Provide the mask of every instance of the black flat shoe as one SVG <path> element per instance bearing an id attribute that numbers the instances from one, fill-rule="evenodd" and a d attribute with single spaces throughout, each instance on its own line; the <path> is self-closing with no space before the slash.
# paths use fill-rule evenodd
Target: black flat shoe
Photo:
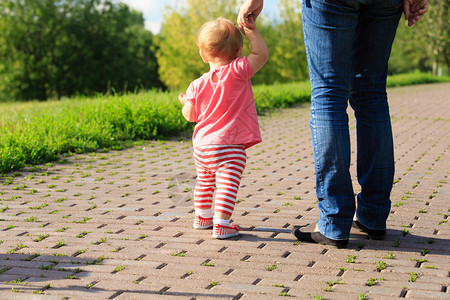
<path id="1" fill-rule="evenodd" d="M 348 243 L 348 239 L 346 240 L 334 240 L 326 237 L 319 232 L 314 232 L 316 224 L 312 223 L 302 227 L 294 227 L 292 230 L 292 234 L 300 241 L 322 244 L 327 245 L 334 246 L 338 248 L 346 248 Z"/>
<path id="2" fill-rule="evenodd" d="M 358 229 L 363 232 L 367 234 L 371 239 L 378 240 L 382 240 L 384 239 L 386 234 L 386 230 L 376 230 L 370 229 L 361 224 L 359 221 L 355 220 L 354 219 L 352 226 L 354 228 Z"/>

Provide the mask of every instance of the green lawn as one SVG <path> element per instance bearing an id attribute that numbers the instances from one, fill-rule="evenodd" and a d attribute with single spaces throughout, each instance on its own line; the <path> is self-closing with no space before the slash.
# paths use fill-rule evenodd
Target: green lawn
<path id="1" fill-rule="evenodd" d="M 0 107 L 0 174 L 14 171 L 29 165 L 34 165 L 57 160 L 61 154 L 82 153 L 103 149 L 120 149 L 129 145 L 131 141 L 171 138 L 192 131 L 193 124 L 185 121 L 181 114 L 181 106 L 178 100 L 178 92 L 147 91 L 136 94 L 90 97 L 80 97 L 61 101 L 55 100 L 43 102 L 19 102 L 3 103 Z M 254 86 L 254 92 L 257 109 L 259 114 L 278 108 L 286 108 L 310 100 L 310 90 L 308 81 L 296 83 Z M 388 86 L 396 86 L 423 83 L 450 81 L 450 77 L 440 78 L 425 74 L 416 73 L 388 77 Z"/>

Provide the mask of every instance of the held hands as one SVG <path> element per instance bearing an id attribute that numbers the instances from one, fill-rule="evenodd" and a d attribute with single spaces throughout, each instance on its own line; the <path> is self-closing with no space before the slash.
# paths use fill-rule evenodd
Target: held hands
<path id="1" fill-rule="evenodd" d="M 428 10 L 428 0 L 403 0 L 403 5 L 405 17 L 405 20 L 408 20 L 408 26 L 410 27 L 417 23 L 423 16 Z"/>
<path id="2" fill-rule="evenodd" d="M 258 72 L 267 61 L 269 57 L 269 52 L 266 44 L 264 40 L 256 28 L 255 22 L 257 18 L 261 12 L 263 8 L 263 0 L 247 0 L 241 7 L 237 21 L 239 27 L 241 31 L 247 38 L 250 44 L 250 48 L 251 52 L 247 57 L 248 61 L 249 62 L 254 73 Z"/>
<path id="3" fill-rule="evenodd" d="M 238 17 L 237 22 L 242 32 L 244 32 L 244 28 L 252 29 L 256 28 L 256 26 L 255 22 L 257 18 L 261 12 L 263 8 L 263 0 L 247 0 L 241 7 Z"/>

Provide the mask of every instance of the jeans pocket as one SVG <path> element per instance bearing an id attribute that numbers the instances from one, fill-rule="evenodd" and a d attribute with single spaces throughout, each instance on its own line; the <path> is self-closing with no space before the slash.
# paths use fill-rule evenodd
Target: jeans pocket
<path id="1" fill-rule="evenodd" d="M 397 10 L 398 9 L 402 8 L 403 4 L 403 1 L 401 0 L 388 0 L 388 2 L 393 8 Z"/>
<path id="2" fill-rule="evenodd" d="M 332 4 L 341 5 L 339 6 L 355 7 L 357 0 L 325 0 L 324 2 Z"/>

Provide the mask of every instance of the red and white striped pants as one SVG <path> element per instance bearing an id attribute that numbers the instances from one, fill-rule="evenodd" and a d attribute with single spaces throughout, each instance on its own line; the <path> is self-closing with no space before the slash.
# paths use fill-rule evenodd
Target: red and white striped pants
<path id="1" fill-rule="evenodd" d="M 246 165 L 246 153 L 244 147 L 239 145 L 208 145 L 194 148 L 194 157 L 197 170 L 197 183 L 194 192 L 194 203 L 196 209 L 210 209 L 212 205 L 214 190 L 216 190 L 215 201 L 215 212 L 219 212 L 231 215 L 234 209 L 236 199 L 242 175 Z"/>

